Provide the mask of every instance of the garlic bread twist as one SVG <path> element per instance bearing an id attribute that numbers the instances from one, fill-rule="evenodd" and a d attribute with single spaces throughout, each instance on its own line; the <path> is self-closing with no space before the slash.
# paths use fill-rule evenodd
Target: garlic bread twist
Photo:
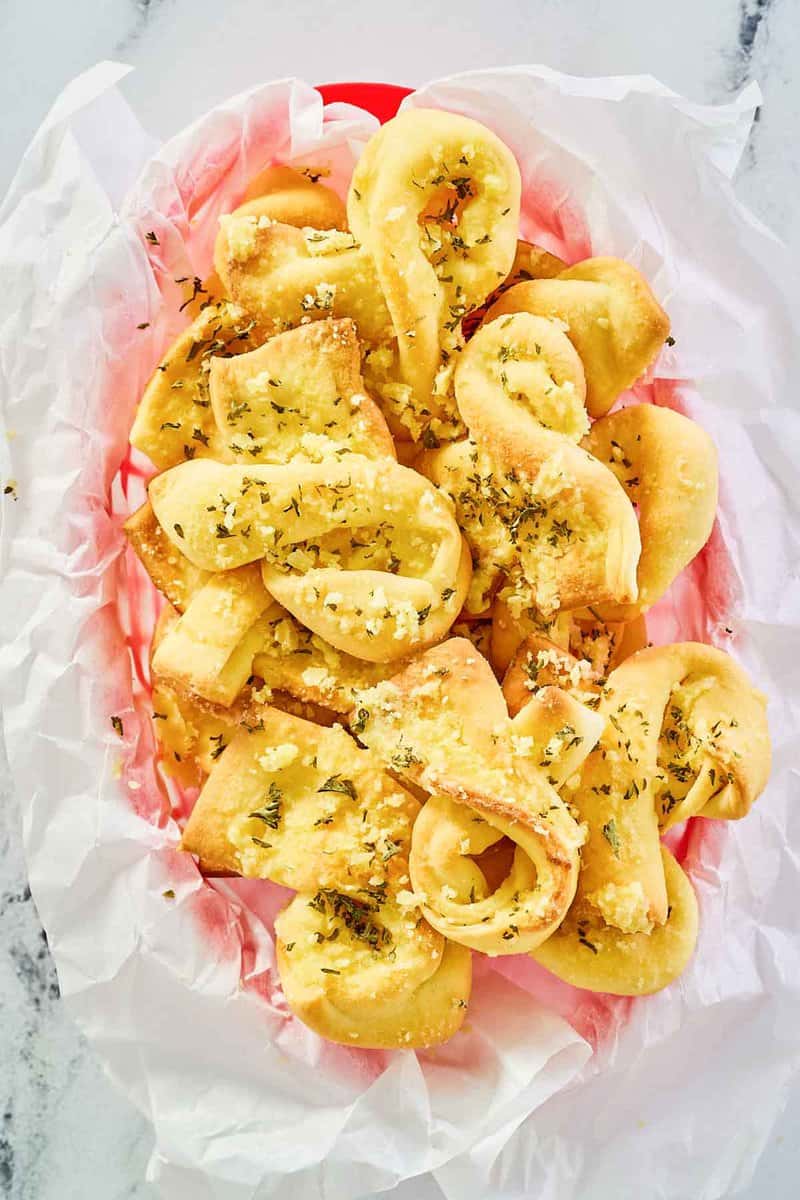
<path id="1" fill-rule="evenodd" d="M 610 620 L 629 621 L 648 609 L 663 595 L 678 575 L 697 555 L 710 535 L 716 513 L 718 490 L 717 454 L 711 439 L 698 424 L 677 412 L 645 403 L 619 410 L 596 421 L 582 444 L 617 476 L 637 510 L 642 549 L 637 572 L 637 598 L 630 604 L 598 603 L 600 614 Z"/>
<path id="2" fill-rule="evenodd" d="M 326 729 L 267 707 L 258 728 L 240 731 L 213 768 L 183 833 L 182 848 L 197 855 L 205 871 L 233 871 L 246 877 L 270 879 L 299 891 L 276 919 L 278 970 L 289 1007 L 308 1025 L 331 1040 L 368 1047 L 433 1045 L 451 1036 L 462 1023 L 470 992 L 471 966 L 469 951 L 449 944 L 425 922 L 406 886 L 411 828 L 419 807 L 413 796 L 384 772 L 374 755 L 358 746 L 341 728 Z"/>
<path id="3" fill-rule="evenodd" d="M 343 462 L 294 462 L 288 466 L 240 467 L 199 460 L 179 465 L 156 477 L 149 486 L 150 502 L 163 531 L 194 565 L 210 571 L 229 570 L 262 559 L 262 578 L 269 593 L 311 629 L 339 649 L 374 663 L 396 660 L 441 638 L 457 616 L 469 583 L 470 559 L 448 502 L 420 475 L 389 460 L 375 462 L 351 453 Z"/>
<path id="4" fill-rule="evenodd" d="M 474 611 L 482 611 L 502 575 L 506 577 L 506 593 L 519 608 L 533 606 L 545 615 L 611 600 L 626 602 L 636 599 L 636 568 L 640 551 L 639 531 L 632 505 L 614 474 L 578 444 L 587 431 L 583 367 L 569 341 L 556 323 L 521 312 L 484 324 L 467 345 L 455 372 L 457 406 L 474 442 L 433 452 L 420 465 L 450 493 L 478 565 L 470 602 Z"/>
<path id="5" fill-rule="evenodd" d="M 192 319 L 189 327 L 180 334 L 154 372 L 140 402 L 131 433 L 131 443 L 147 455 L 160 470 L 194 456 L 227 458 L 221 436 L 225 424 L 216 423 L 209 402 L 209 373 L 215 361 L 241 353 L 262 343 L 270 330 L 259 326 L 248 311 L 224 297 L 222 281 L 215 273 L 203 283 L 198 279 L 186 280 L 188 292 L 182 308 Z M 249 184 L 244 203 L 233 215 L 249 224 L 260 221 L 279 221 L 291 225 L 312 225 L 319 231 L 344 227 L 346 220 L 343 205 L 333 191 L 289 167 L 277 166 L 266 169 Z"/>
<path id="6" fill-rule="evenodd" d="M 312 458 L 355 453 L 372 458 L 395 458 L 394 445 L 388 427 L 376 404 L 365 393 L 360 371 L 360 352 L 354 324 L 348 320 L 326 320 L 272 337 L 256 350 L 228 358 L 216 356 L 211 359 L 208 383 L 212 409 L 228 460 L 241 463 L 260 462 L 283 464 L 297 455 Z"/>
<path id="7" fill-rule="evenodd" d="M 340 726 L 325 728 L 267 705 L 257 728 L 240 730 L 213 767 L 183 833 L 182 847 L 198 856 L 204 871 L 233 872 L 247 877 L 264 878 L 307 893 L 323 886 L 354 894 L 371 887 L 395 893 L 407 882 L 407 861 L 412 826 L 420 807 L 416 798 L 384 772 L 378 757 L 360 748 Z"/>
<path id="8" fill-rule="evenodd" d="M 286 707 L 287 697 L 318 708 L 317 720 L 332 712 L 354 719 L 354 691 L 380 681 L 397 668 L 392 664 L 373 664 L 341 652 L 298 621 L 266 591 L 257 563 L 229 571 L 210 573 L 196 568 L 162 531 L 148 501 L 125 524 L 128 538 L 151 578 L 176 611 L 168 627 L 154 643 L 154 670 L 160 683 L 179 693 L 182 705 L 191 695 L 218 706 L 231 704 L 239 689 L 255 675 L 261 692 L 278 692 L 279 707 Z M 156 725 L 157 734 L 163 734 L 163 726 Z"/>
<path id="9" fill-rule="evenodd" d="M 561 323 L 582 361 L 586 378 L 588 411 L 593 417 L 604 415 L 623 391 L 639 379 L 661 350 L 670 330 L 669 321 L 640 272 L 622 259 L 599 257 L 585 260 L 567 268 L 555 277 L 519 283 L 507 291 L 490 310 L 487 318 L 490 322 L 499 316 L 523 311 Z"/>
<path id="10" fill-rule="evenodd" d="M 333 230 L 299 229 L 261 217 L 232 215 L 222 222 L 215 248 L 215 268 L 228 294 L 258 320 L 271 335 L 310 321 L 331 318 L 352 318 L 360 337 L 370 344 L 381 344 L 393 338 L 393 326 L 376 277 L 373 261 L 366 249 L 358 245 L 352 233 Z"/>
<path id="11" fill-rule="evenodd" d="M 378 282 L 390 313 L 399 349 L 401 377 L 411 390 L 417 406 L 427 407 L 437 392 L 436 377 L 449 352 L 460 344 L 461 319 L 480 305 L 512 268 L 516 250 L 520 200 L 520 174 L 512 152 L 486 127 L 466 117 L 433 110 L 417 109 L 404 112 L 385 124 L 369 142 L 354 171 L 347 203 L 349 223 L 356 237 L 373 257 Z"/>
<path id="12" fill-rule="evenodd" d="M 737 665 L 724 653 L 703 644 L 687 643 L 640 650 L 614 669 L 598 696 L 597 715 L 606 721 L 598 745 L 588 758 L 568 795 L 589 830 L 575 901 L 565 922 L 535 957 L 568 982 L 622 994 L 636 994 L 663 986 L 682 971 L 693 949 L 698 918 L 690 883 L 659 840 L 660 832 L 691 815 L 735 818 L 744 815 L 764 786 L 769 772 L 769 743 L 764 700 Z M 563 685 L 569 687 L 573 672 L 568 654 L 562 657 Z M 520 665 L 504 681 L 505 692 L 519 686 Z M 542 684 L 549 683 L 553 653 L 540 666 Z"/>
<path id="13" fill-rule="evenodd" d="M 552 722 L 544 704 L 539 730 L 533 727 L 529 713 L 519 725 L 509 719 L 501 691 L 487 663 L 464 638 L 452 638 L 414 659 L 402 672 L 360 695 L 361 724 L 359 736 L 388 767 L 431 794 L 414 827 L 411 857 L 411 878 L 427 921 L 451 939 L 491 955 L 517 953 L 540 944 L 562 920 L 574 896 L 582 835 L 548 777 L 558 782 L 557 764 L 564 747 L 563 739 L 553 743 Z M 496 888 L 490 888 L 479 857 L 506 837 L 515 848 L 506 875 Z M 596 715 L 565 698 L 583 717 L 583 733 L 575 735 L 571 751 L 583 743 L 583 757 L 599 732 Z"/>
<path id="14" fill-rule="evenodd" d="M 390 898 L 378 900 L 368 894 L 354 898 L 329 889 L 297 895 L 275 920 L 277 959 L 283 990 L 290 1008 L 311 1029 L 332 1041 L 364 1048 L 410 1048 L 437 1045 L 454 1035 L 463 1023 L 471 990 L 472 963 L 469 949 L 447 940 L 424 920 L 418 909 Z"/>

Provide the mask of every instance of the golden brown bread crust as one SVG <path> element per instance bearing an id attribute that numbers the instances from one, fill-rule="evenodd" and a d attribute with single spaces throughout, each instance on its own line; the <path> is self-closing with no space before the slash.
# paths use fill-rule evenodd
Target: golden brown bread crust
<path id="1" fill-rule="evenodd" d="M 484 302 L 499 278 L 507 276 L 515 256 L 520 202 L 520 172 L 511 151 L 487 128 L 468 118 L 435 110 L 416 109 L 404 112 L 382 126 L 370 140 L 355 169 L 348 196 L 348 217 L 354 234 L 371 255 L 398 342 L 402 381 L 409 386 L 418 404 L 431 406 L 438 391 L 436 380 L 443 352 L 460 345 L 460 319 Z"/>
<path id="2" fill-rule="evenodd" d="M 496 510 L 495 522 L 505 527 L 486 536 L 493 523 L 480 512 L 478 524 L 469 522 L 467 507 L 462 501 L 457 512 L 473 538 L 474 555 L 496 561 L 495 541 L 504 546 L 509 589 L 547 614 L 613 599 L 623 603 L 636 599 L 636 567 L 641 546 L 634 508 L 615 476 L 577 443 L 586 430 L 583 367 L 569 341 L 554 322 L 519 312 L 484 324 L 464 350 L 454 375 L 458 409 L 487 466 L 476 463 L 482 486 Z"/>
<path id="3" fill-rule="evenodd" d="M 209 872 L 231 871 L 248 877 L 266 878 L 304 892 L 326 887 L 353 894 L 364 888 L 385 887 L 406 875 L 411 826 L 420 806 L 409 793 L 383 772 L 375 757 L 359 747 L 340 727 L 325 728 L 267 706 L 255 728 L 240 730 L 215 763 L 182 835 L 182 848 L 198 856 L 202 869 Z"/>
<path id="4" fill-rule="evenodd" d="M 595 422 L 583 445 L 614 472 L 637 507 L 642 548 L 637 574 L 638 594 L 635 603 L 624 605 L 600 604 L 600 614 L 611 620 L 629 621 L 652 606 L 662 596 L 678 574 L 695 557 L 709 537 L 716 512 L 718 485 L 716 449 L 705 431 L 692 420 L 669 409 L 643 403 L 619 410 Z"/>
<path id="5" fill-rule="evenodd" d="M 657 925 L 649 932 L 623 932 L 598 920 L 596 912 L 588 905 L 576 902 L 557 931 L 530 955 L 542 965 L 573 986 L 616 995 L 641 995 L 655 992 L 665 987 L 680 975 L 687 966 L 695 947 L 698 924 L 697 902 L 691 882 L 665 847 L 661 846 L 661 855 L 668 901 L 668 915 L 663 924 Z"/>
<path id="6" fill-rule="evenodd" d="M 334 894 L 321 892 L 297 895 L 276 919 L 277 962 L 284 993 L 293 1012 L 308 1026 L 331 1041 L 364 1048 L 410 1048 L 436 1045 L 450 1038 L 463 1023 L 471 990 L 471 955 L 467 948 L 445 940 L 423 920 L 415 907 L 387 901 L 379 905 L 362 896 L 355 920 L 353 905 Z"/>
<path id="7" fill-rule="evenodd" d="M 555 278 L 534 280 L 516 285 L 503 295 L 490 311 L 487 319 L 491 321 L 500 315 L 524 311 L 564 323 L 569 338 L 583 361 L 587 384 L 587 408 L 594 417 L 607 413 L 619 395 L 636 381 L 656 358 L 670 331 L 669 319 L 657 302 L 646 280 L 633 266 L 617 258 L 599 257 L 586 260 L 568 268 Z"/>
<path id="8" fill-rule="evenodd" d="M 235 211 L 242 215 L 267 216 L 272 220 L 300 228 L 309 227 L 319 230 L 335 229 L 346 230 L 346 214 L 344 205 L 334 191 L 323 183 L 296 169 L 285 165 L 274 165 L 264 169 L 250 181 L 244 195 L 243 202 Z"/>
<path id="9" fill-rule="evenodd" d="M 392 438 L 378 406 L 365 394 L 360 368 L 360 352 L 355 326 L 351 320 L 324 320 L 276 335 L 255 350 L 229 358 L 217 356 L 210 361 L 209 388 L 214 417 L 231 460 L 241 463 L 261 462 L 282 464 L 295 456 L 316 457 L 354 452 L 372 458 L 396 458 Z"/>
<path id="10" fill-rule="evenodd" d="M 417 819 L 412 842 L 411 877 L 427 920 L 449 938 L 492 955 L 520 952 L 539 944 L 559 924 L 574 896 L 582 835 L 541 768 L 540 758 L 550 768 L 563 748 L 563 739 L 549 756 L 552 727 L 545 712 L 540 726 L 530 719 L 519 725 L 509 719 L 499 686 L 488 664 L 465 639 L 452 638 L 412 660 L 397 676 L 359 695 L 359 707 L 363 714 L 360 737 L 393 770 L 423 787 L 432 796 Z M 517 845 L 512 866 L 503 885 L 488 895 L 484 876 L 474 859 L 505 836 Z M 587 712 L 586 741 L 574 764 L 579 765 L 599 731 L 594 715 Z"/>

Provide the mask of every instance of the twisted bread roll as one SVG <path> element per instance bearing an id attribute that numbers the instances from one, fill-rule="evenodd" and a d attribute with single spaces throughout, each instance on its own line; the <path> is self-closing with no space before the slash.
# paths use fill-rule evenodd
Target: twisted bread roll
<path id="1" fill-rule="evenodd" d="M 282 461 L 298 452 L 343 454 L 352 450 L 376 457 L 395 455 L 391 438 L 377 407 L 360 391 L 359 352 L 352 322 L 324 322 L 276 336 L 256 351 L 232 359 L 214 358 L 211 363 L 210 386 L 214 412 L 228 450 L 237 457 Z M 231 705 L 250 674 L 255 654 L 263 661 L 272 642 L 269 633 L 276 616 L 271 595 L 264 588 L 258 566 L 252 565 L 213 575 L 192 597 L 188 609 L 158 648 L 153 669 L 162 679 L 215 703 Z M 165 554 L 152 537 L 146 542 L 139 529 L 139 543 L 152 546 L 147 562 L 163 560 Z M 319 689 L 306 688 L 294 678 L 293 694 L 319 701 Z M 369 681 L 363 670 L 354 677 L 361 683 Z M 273 605 L 269 619 L 258 620 Z M 185 609 L 187 600 L 184 586 L 181 607 Z M 170 576 L 161 569 L 162 584 Z"/>
<path id="2" fill-rule="evenodd" d="M 272 327 L 260 329 L 244 307 L 221 298 L 224 288 L 216 272 L 202 284 L 194 278 L 182 308 L 193 320 L 174 342 L 153 375 L 141 399 L 131 433 L 131 443 L 147 455 L 160 470 L 192 457 L 213 457 L 225 461 L 233 456 L 225 451 L 225 422 L 215 422 L 209 401 L 209 373 L 215 364 L 260 344 Z M 237 219 L 246 223 L 280 221 L 290 225 L 313 225 L 318 230 L 343 227 L 345 216 L 341 202 L 332 191 L 288 167 L 271 167 L 254 179 L 246 192 L 246 203 L 236 210 Z"/>
<path id="3" fill-rule="evenodd" d="M 417 819 L 412 839 L 411 874 L 416 893 L 425 898 L 426 914 L 433 925 L 450 938 L 490 955 L 526 952 L 543 943 L 560 924 L 573 893 L 574 879 L 572 855 L 564 855 L 564 839 L 572 848 L 581 835 L 564 811 L 552 805 L 521 817 L 518 802 L 491 797 L 487 805 L 480 802 L 480 780 L 466 802 L 460 793 L 458 803 L 443 792 L 430 797 Z M 545 772 L 549 785 L 559 788 L 578 770 L 602 731 L 602 720 L 558 688 L 546 688 L 510 726 L 513 751 Z M 492 887 L 485 851 L 500 846 L 503 837 L 515 848 L 507 873 Z"/>
<path id="4" fill-rule="evenodd" d="M 315 891 L 321 886 L 354 895 L 367 888 L 396 891 L 406 877 L 411 828 L 420 806 L 410 793 L 384 773 L 376 757 L 361 749 L 341 727 L 324 728 L 271 707 L 265 707 L 258 727 L 239 731 L 214 766 L 184 830 L 181 848 L 197 855 L 204 871 L 233 872 L 249 877 L 266 878 L 301 891 Z"/>
<path id="5" fill-rule="evenodd" d="M 359 246 L 352 234 L 331 230 L 300 229 L 259 216 L 234 214 L 222 219 L 215 247 L 215 268 L 228 294 L 261 322 L 270 334 L 318 319 L 347 317 L 354 321 L 360 337 L 371 344 L 380 344 L 393 338 L 393 326 L 379 287 L 372 259 L 365 249 Z"/>
<path id="6" fill-rule="evenodd" d="M 441 359 L 441 349 L 456 347 L 461 319 L 480 304 L 511 268 L 516 251 L 520 198 L 520 173 L 511 151 L 484 126 L 468 118 L 433 110 L 416 109 L 403 113 L 385 124 L 367 145 L 354 171 L 346 208 L 353 233 L 371 254 L 398 341 L 402 379 L 409 385 L 418 404 L 429 405 Z"/>
<path id="7" fill-rule="evenodd" d="M 170 540 L 158 522 L 148 500 L 125 521 L 123 528 L 129 543 L 154 585 L 178 612 L 182 613 L 188 604 L 190 596 L 209 579 L 210 573 L 195 566 Z"/>
<path id="8" fill-rule="evenodd" d="M 152 661 L 180 617 L 168 604 L 162 611 L 154 634 L 151 652 L 153 726 L 165 772 L 187 786 L 200 785 L 238 731 L 261 729 L 267 705 L 320 725 L 331 726 L 338 715 L 346 714 L 355 733 L 359 726 L 359 714 L 354 709 L 353 689 L 367 687 L 383 678 L 393 668 L 364 663 L 338 653 L 300 625 L 275 602 L 264 618 L 256 623 L 264 633 L 265 640 L 253 661 L 252 672 L 231 704 L 222 704 L 199 696 L 195 679 L 189 669 L 181 678 L 168 679 L 152 670 Z"/>
<path id="9" fill-rule="evenodd" d="M 529 720 L 518 727 L 509 720 L 500 690 L 488 665 L 465 639 L 452 638 L 413 660 L 401 673 L 358 696 L 362 719 L 359 736 L 391 768 L 424 788 L 432 795 L 416 822 L 412 843 L 411 878 L 427 921 L 447 937 L 492 955 L 514 953 L 538 945 L 561 921 L 574 895 L 582 835 L 538 763 L 552 737 L 552 726 L 543 721 L 547 736 L 537 741 Z M 516 846 L 507 878 L 492 892 L 475 858 L 506 836 Z M 585 712 L 585 755 L 598 731 L 593 713 Z M 584 734 L 573 734 L 577 746 L 584 740 Z M 557 752 L 546 761 L 549 770 Z"/>
<path id="10" fill-rule="evenodd" d="M 491 956 L 528 952 L 548 937 L 563 919 L 574 895 L 575 871 L 572 853 L 565 856 L 560 838 L 547 820 L 538 821 L 530 814 L 523 821 L 515 808 L 511 816 L 502 815 L 496 806 L 483 807 L 473 793 L 465 804 L 441 791 L 426 802 L 416 823 L 411 860 L 411 876 L 424 913 L 431 925 L 447 938 Z M 513 858 L 507 874 L 496 889 L 492 890 L 476 858 L 505 837 L 514 845 Z"/>
<path id="11" fill-rule="evenodd" d="M 586 399 L 591 416 L 601 416 L 609 410 L 619 395 L 639 378 L 656 357 L 669 333 L 669 320 L 655 299 L 646 280 L 634 267 L 620 259 L 601 257 L 586 260 L 566 269 L 556 277 L 521 283 L 508 290 L 490 310 L 487 320 L 492 321 L 499 316 L 523 311 L 561 322 L 583 363 L 586 379 Z"/>
<path id="12" fill-rule="evenodd" d="M 313 1030 L 334 1042 L 371 1048 L 408 1048 L 440 1044 L 454 1034 L 463 1023 L 471 988 L 471 954 L 466 948 L 447 941 L 423 920 L 418 910 L 368 892 L 353 898 L 331 889 L 320 889 L 313 895 L 297 895 L 276 919 L 277 961 L 284 993 L 292 1010 Z"/>
<path id="13" fill-rule="evenodd" d="M 373 685 L 397 668 L 393 665 L 369 663 L 340 651 L 300 623 L 266 592 L 258 569 L 254 565 L 214 574 L 199 570 L 168 540 L 147 501 L 127 522 L 125 528 L 132 546 L 154 583 L 176 609 L 175 618 L 157 644 L 158 660 L 155 669 L 160 681 L 218 704 L 228 704 L 235 693 L 236 679 L 244 683 L 252 673 L 270 690 L 274 690 L 326 711 L 357 718 L 353 710 L 355 690 Z M 176 618 L 188 608 L 207 582 L 214 584 L 188 621 Z M 234 604 L 249 616 L 260 612 L 252 628 L 248 627 L 237 642 L 235 637 L 245 626 L 240 614 L 229 620 Z M 218 676 L 210 670 L 207 655 L 210 649 L 220 654 Z M 242 597 L 243 582 L 247 580 L 247 595 Z"/>
<path id="14" fill-rule="evenodd" d="M 297 169 L 284 165 L 273 165 L 263 170 L 251 180 L 245 192 L 243 203 L 234 211 L 238 215 L 267 216 L 272 220 L 299 228 L 310 227 L 317 230 L 346 230 L 346 213 L 343 203 L 332 189 Z"/>
<path id="15" fill-rule="evenodd" d="M 264 635 L 257 621 L 273 602 L 263 585 L 258 564 L 249 564 L 230 571 L 216 573 L 192 595 L 184 613 L 172 626 L 160 642 L 153 656 L 152 667 L 156 676 L 179 687 L 187 688 L 204 699 L 226 706 L 233 703 L 251 674 L 254 657 L 263 645 Z"/>
<path id="16" fill-rule="evenodd" d="M 611 672 L 602 691 L 598 712 L 605 715 L 626 749 L 621 763 L 622 779 L 614 794 L 627 792 L 636 773 L 632 762 L 640 763 L 648 777 L 659 825 L 664 830 L 693 815 L 733 820 L 745 816 L 766 784 L 770 768 L 770 743 L 764 695 L 752 686 L 746 674 L 729 655 L 703 643 L 679 643 L 635 651 Z M 544 650 L 532 643 L 517 659 L 503 681 L 503 691 L 511 710 L 539 687 L 557 683 L 559 687 L 584 694 L 588 684 L 583 666 L 568 654 L 552 646 Z"/>
<path id="17" fill-rule="evenodd" d="M 343 204 L 333 190 L 319 182 L 319 175 L 283 165 L 267 167 L 252 180 L 246 189 L 242 204 L 229 215 L 265 222 L 272 221 L 300 228 L 309 227 L 321 231 L 346 229 L 346 216 Z M 225 296 L 225 287 L 215 270 L 199 285 L 199 280 L 187 280 L 183 311 L 193 318 L 210 302 Z"/>
<path id="18" fill-rule="evenodd" d="M 445 395 L 427 397 L 424 402 L 416 403 L 409 386 L 401 381 L 395 332 L 369 253 L 349 234 L 310 229 L 296 230 L 289 226 L 235 214 L 224 220 L 215 246 L 215 264 L 225 290 L 256 315 L 269 334 L 332 317 L 352 319 L 363 344 L 365 378 L 370 393 L 376 395 L 395 435 L 416 438 L 434 422 L 441 433 L 458 427 L 451 399 Z"/>
<path id="19" fill-rule="evenodd" d="M 395 660 L 440 638 L 455 620 L 469 583 L 469 556 L 448 504 L 425 479 L 387 459 L 378 463 L 350 454 L 344 462 L 244 468 L 201 461 L 185 463 L 155 478 L 149 486 L 150 500 L 161 527 L 195 565 L 211 570 L 231 569 L 263 557 L 262 574 L 266 589 L 302 622 L 339 649 L 375 663 Z"/>
<path id="20" fill-rule="evenodd" d="M 595 909 L 579 895 L 563 922 L 549 939 L 531 953 L 533 958 L 560 978 L 576 987 L 623 996 L 641 995 L 655 992 L 667 986 L 681 974 L 688 964 L 697 940 L 698 918 L 697 901 L 690 881 L 667 849 L 662 846 L 660 850 L 668 907 L 666 920 L 649 931 L 625 932 L 599 921 Z"/>
<path id="21" fill-rule="evenodd" d="M 503 691 L 510 714 L 516 715 L 542 687 L 550 685 L 578 693 L 582 702 L 594 705 L 600 689 L 613 669 L 647 644 L 646 626 L 642 617 L 628 624 L 591 622 L 570 618 L 570 627 L 560 643 L 537 632 L 528 634 L 516 649 L 503 679 Z"/>
<path id="22" fill-rule="evenodd" d="M 639 994 L 665 986 L 683 970 L 693 950 L 697 928 L 696 902 L 690 883 L 670 854 L 660 845 L 652 788 L 655 765 L 646 754 L 645 742 L 650 728 L 637 704 L 615 703 L 613 686 L 609 682 L 609 693 L 601 698 L 597 714 L 607 722 L 597 747 L 585 763 L 572 801 L 588 828 L 575 900 L 564 923 L 550 941 L 532 955 L 560 977 L 576 985 L 619 994 Z"/>
<path id="23" fill-rule="evenodd" d="M 229 457 L 210 405 L 208 379 L 212 362 L 216 356 L 237 354 L 263 341 L 264 334 L 241 306 L 224 301 L 205 306 L 173 344 L 151 378 L 141 398 L 130 434 L 131 444 L 148 456 L 160 470 L 195 457 L 212 457 L 223 460 Z"/>
<path id="24" fill-rule="evenodd" d="M 707 645 L 687 643 L 638 651 L 613 671 L 601 695 L 597 714 L 607 721 L 598 746 L 585 763 L 572 800 L 589 829 L 575 903 L 561 930 L 537 958 L 568 981 L 622 994 L 636 994 L 663 986 L 678 974 L 688 960 L 696 935 L 696 908 L 688 880 L 658 840 L 660 830 L 693 815 L 735 818 L 744 815 L 765 784 L 769 769 L 769 741 L 762 695 L 753 689 L 744 673 L 727 655 Z M 550 662 L 542 664 L 542 681 L 546 681 Z"/>
<path id="25" fill-rule="evenodd" d="M 642 549 L 637 575 L 638 593 L 635 603 L 625 605 L 601 604 L 600 611 L 607 619 L 628 621 L 651 606 L 661 597 L 681 570 L 692 560 L 709 538 L 716 512 L 718 483 L 716 450 L 709 436 L 693 421 L 669 409 L 643 404 L 619 410 L 595 422 L 583 444 L 592 454 L 611 469 L 626 489 L 631 502 L 637 506 Z"/>
<path id="26" fill-rule="evenodd" d="M 519 312 L 483 326 L 468 344 L 456 369 L 455 385 L 458 408 L 477 445 L 477 453 L 470 452 L 473 473 L 464 480 L 464 451 L 447 450 L 444 469 L 454 473 L 457 514 L 473 546 L 486 592 L 500 569 L 504 569 L 519 604 L 531 603 L 546 614 L 613 599 L 625 602 L 636 598 L 635 572 L 641 546 L 634 509 L 614 475 L 577 444 L 587 430 L 582 366 L 571 344 L 554 322 Z M 441 459 L 433 471 L 441 478 Z"/>
<path id="27" fill-rule="evenodd" d="M 278 967 L 287 1001 L 303 1022 L 332 1040 L 375 1047 L 429 1045 L 450 1037 L 462 1023 L 470 991 L 471 963 L 467 950 L 450 946 L 424 922 L 407 888 L 407 856 L 412 823 L 420 807 L 415 799 L 381 770 L 371 753 L 360 749 L 341 728 L 326 729 L 267 707 L 258 726 L 238 732 L 212 769 L 184 831 L 182 849 L 197 854 L 204 871 L 233 871 L 249 877 L 268 878 L 300 891 L 276 920 Z"/>
<path id="28" fill-rule="evenodd" d="M 702 643 L 681 643 L 639 651 L 613 672 L 606 688 L 609 711 L 624 728 L 635 729 L 636 723 L 643 725 L 642 751 L 648 772 L 652 773 L 655 808 L 662 830 L 695 815 L 724 819 L 738 819 L 746 815 L 769 778 L 771 752 L 764 695 L 753 687 L 743 669 L 725 653 Z"/>
<path id="29" fill-rule="evenodd" d="M 229 457 L 234 461 L 282 463 L 297 455 L 311 457 L 352 452 L 374 458 L 395 457 L 394 445 L 384 419 L 374 402 L 364 394 L 360 370 L 360 353 L 355 327 L 350 320 L 325 320 L 274 336 L 258 349 L 234 358 L 213 357 L 211 361 L 209 380 L 212 409 Z"/>

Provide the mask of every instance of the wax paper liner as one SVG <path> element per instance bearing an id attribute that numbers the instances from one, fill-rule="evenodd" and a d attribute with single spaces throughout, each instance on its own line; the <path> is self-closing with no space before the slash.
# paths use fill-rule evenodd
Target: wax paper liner
<path id="1" fill-rule="evenodd" d="M 798 1068 L 798 818 L 792 806 L 796 775 L 799 515 L 793 493 L 799 416 L 789 408 L 795 326 L 783 247 L 736 203 L 729 180 L 744 147 L 757 96 L 754 88 L 720 109 L 691 105 L 649 79 L 577 80 L 537 67 L 469 74 L 428 86 L 407 101 L 467 111 L 494 127 L 517 152 L 524 178 L 523 232 L 572 261 L 591 252 L 621 254 L 643 268 L 671 314 L 676 343 L 626 401 L 668 404 L 693 414 L 716 438 L 723 466 L 720 517 L 708 546 L 649 622 L 656 640 L 701 637 L 734 651 L 768 693 L 776 762 L 770 789 L 745 823 L 729 826 L 697 819 L 671 839 L 701 897 L 702 927 L 697 954 L 682 980 L 661 995 L 635 1001 L 593 996 L 559 984 L 528 959 L 476 960 L 475 992 L 466 1029 L 445 1047 L 420 1054 L 349 1051 L 323 1043 L 288 1015 L 275 975 L 269 924 L 285 893 L 259 881 L 202 881 L 191 859 L 177 852 L 176 811 L 154 778 L 145 650 L 156 608 L 155 596 L 125 550 L 120 518 L 141 495 L 148 464 L 128 453 L 127 436 L 137 396 L 180 322 L 178 278 L 207 272 L 217 215 L 238 202 L 247 179 L 270 160 L 323 165 L 340 191 L 374 121 L 348 106 L 323 107 L 317 92 L 294 80 L 267 84 L 226 103 L 158 151 L 113 87 L 126 69 L 105 63 L 69 85 L 35 138 L 0 213 L 0 364 L 8 438 L 2 445 L 2 683 L 9 762 L 23 817 L 32 890 L 50 939 L 65 1000 L 98 1049 L 111 1075 L 153 1122 L 157 1139 L 150 1172 L 169 1198 L 346 1200 L 395 1188 L 408 1197 L 662 1198 L 715 1200 L 747 1181 Z"/>

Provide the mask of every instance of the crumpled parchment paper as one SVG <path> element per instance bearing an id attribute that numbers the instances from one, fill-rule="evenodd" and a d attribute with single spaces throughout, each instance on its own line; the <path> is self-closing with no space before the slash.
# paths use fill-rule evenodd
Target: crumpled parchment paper
<path id="1" fill-rule="evenodd" d="M 746 821 L 732 825 L 697 820 L 673 839 L 699 894 L 702 916 L 698 951 L 684 978 L 658 996 L 633 1001 L 591 996 L 556 982 L 529 959 L 479 960 L 466 1029 L 445 1047 L 419 1054 L 354 1051 L 325 1044 L 289 1016 L 277 985 L 269 927 L 284 892 L 256 881 L 202 881 L 191 859 L 176 852 L 178 829 L 153 774 L 145 649 L 155 611 L 153 598 L 126 549 L 120 520 L 141 495 L 146 463 L 128 455 L 127 437 L 137 397 L 181 320 L 178 278 L 208 272 L 217 216 L 238 202 L 247 179 L 270 160 L 324 164 L 341 191 L 375 119 L 346 105 L 324 108 L 317 92 L 295 80 L 267 84 L 228 101 L 159 150 L 114 87 L 127 68 L 103 63 L 68 86 L 33 141 L 0 213 L 0 378 L 6 434 L 1 443 L 2 505 L 1 676 L 9 762 L 23 818 L 31 887 L 54 953 L 65 1001 L 117 1082 L 153 1123 L 157 1141 L 149 1173 L 174 1200 L 355 1200 L 427 1174 L 399 1193 L 462 1199 L 718 1200 L 748 1180 L 800 1064 L 800 822 L 797 779 L 800 517 L 795 487 L 800 416 L 794 408 L 796 316 L 784 247 L 736 202 L 730 182 L 759 99 L 754 87 L 723 108 L 692 105 L 648 78 L 577 80 L 538 66 L 474 73 L 428 85 L 405 102 L 460 110 L 489 124 L 514 148 L 523 170 L 523 233 L 572 261 L 593 252 L 622 255 L 643 268 L 672 317 L 674 339 L 634 398 L 682 407 L 709 429 L 721 452 L 720 518 L 709 546 L 659 607 L 652 624 L 656 640 L 703 637 L 737 654 L 769 696 L 776 765 L 768 791 Z"/>

